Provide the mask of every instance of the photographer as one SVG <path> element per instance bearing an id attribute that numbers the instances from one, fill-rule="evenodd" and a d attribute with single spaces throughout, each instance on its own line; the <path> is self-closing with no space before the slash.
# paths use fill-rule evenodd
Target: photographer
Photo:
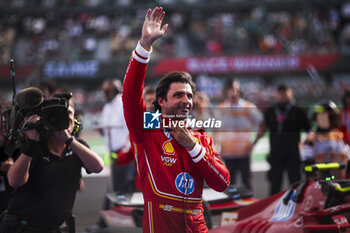
<path id="1" fill-rule="evenodd" d="M 25 124 L 33 126 L 27 128 L 24 132 L 27 137 L 26 141 L 22 146 L 20 155 L 14 164 L 9 170 L 8 175 L 9 184 L 16 189 L 9 203 L 7 212 L 2 218 L 0 225 L 0 233 L 38 233 L 42 232 L 49 233 L 61 233 L 66 232 L 59 228 L 65 222 L 70 229 L 70 232 L 74 232 L 74 224 L 72 224 L 72 209 L 74 202 L 76 192 L 79 188 L 81 176 L 81 167 L 84 167 L 88 172 L 99 173 L 103 168 L 103 160 L 94 152 L 77 139 L 72 136 L 74 125 L 74 110 L 71 104 L 68 108 L 69 118 L 69 128 L 61 131 L 49 131 L 46 138 L 41 138 L 43 135 L 36 125 L 40 122 L 40 118 L 37 114 L 30 116 L 25 119 Z M 42 144 L 47 141 L 47 145 Z"/>

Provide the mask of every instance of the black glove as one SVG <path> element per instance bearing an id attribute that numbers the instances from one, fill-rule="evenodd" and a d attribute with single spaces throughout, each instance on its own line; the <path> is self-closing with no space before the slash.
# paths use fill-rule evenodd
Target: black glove
<path id="1" fill-rule="evenodd" d="M 29 139 L 27 139 L 23 145 L 22 144 L 21 151 L 22 153 L 30 157 L 39 156 L 37 155 L 41 154 L 40 143 L 37 141 Z"/>

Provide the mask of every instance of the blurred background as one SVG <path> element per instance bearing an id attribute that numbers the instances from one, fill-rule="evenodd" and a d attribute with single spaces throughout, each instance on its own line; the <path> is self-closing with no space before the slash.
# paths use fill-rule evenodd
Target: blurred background
<path id="1" fill-rule="evenodd" d="M 317 0 L 308 1 L 290 0 L 277 1 L 271 0 L 250 1 L 228 0 L 216 1 L 210 0 L 93 0 L 0 0 L 0 98 L 4 105 L 9 104 L 12 97 L 12 87 L 9 66 L 9 59 L 14 58 L 16 67 L 16 86 L 18 90 L 30 86 L 37 86 L 41 82 L 55 82 L 58 87 L 68 88 L 74 92 L 76 108 L 83 118 L 84 133 L 88 133 L 98 128 L 101 111 L 105 100 L 100 86 L 105 79 L 123 79 L 130 55 L 140 37 L 141 29 L 146 9 L 162 4 L 166 12 L 165 22 L 170 25 L 165 37 L 156 43 L 147 74 L 146 85 L 154 86 L 161 76 L 172 70 L 185 70 L 192 74 L 199 90 L 207 94 L 213 107 L 224 100 L 224 83 L 229 78 L 236 78 L 240 83 L 244 98 L 254 103 L 262 110 L 273 102 L 276 87 L 283 82 L 293 89 L 295 98 L 299 106 L 308 107 L 322 98 L 329 98 L 339 105 L 345 88 L 350 85 L 350 67 L 348 63 L 350 56 L 350 1 L 338 0 L 329 1 Z M 102 138 L 94 135 L 93 147 L 101 154 L 106 153 Z"/>
<path id="2" fill-rule="evenodd" d="M 100 86 L 105 79 L 123 79 L 131 53 L 140 37 L 141 29 L 146 10 L 155 6 L 163 6 L 166 12 L 165 22 L 169 24 L 166 36 L 156 43 L 147 74 L 147 85 L 154 86 L 161 76 L 172 70 L 185 70 L 192 74 L 199 90 L 207 94 L 213 106 L 222 101 L 225 81 L 230 78 L 235 78 L 240 81 L 244 98 L 251 101 L 262 109 L 273 102 L 276 87 L 283 82 L 293 89 L 297 104 L 308 107 L 325 96 L 340 105 L 343 91 L 350 86 L 350 1 L 340 0 L 325 1 L 319 0 L 144 0 L 0 0 L 0 98 L 4 105 L 9 104 L 13 95 L 9 65 L 11 57 L 15 60 L 17 90 L 30 86 L 36 86 L 43 81 L 54 82 L 60 87 L 66 87 L 74 92 L 77 111 L 81 112 L 84 129 L 82 134 L 96 152 L 103 156 L 107 153 L 102 136 L 97 132 L 99 119 L 105 99 Z M 266 172 L 265 156 L 268 151 L 267 138 L 254 147 L 253 172 Z M 101 191 L 93 197 L 98 201 L 102 201 L 106 179 L 103 184 L 95 177 L 91 179 L 94 183 L 87 182 L 87 191 L 93 189 L 95 184 L 101 185 Z M 101 202 L 85 207 L 90 209 L 77 209 L 78 213 L 94 212 L 96 219 Z M 93 194 L 89 193 L 78 196 L 77 205 L 84 205 Z M 263 186 L 255 188 L 258 198 L 266 197 L 267 193 Z M 79 229 L 94 222 L 91 218 L 77 227 Z M 109 171 L 105 171 L 101 176 L 107 176 Z"/>
<path id="3" fill-rule="evenodd" d="M 12 95 L 8 62 L 11 57 L 15 59 L 17 89 L 37 84 L 44 80 L 52 80 L 61 85 L 66 85 L 74 90 L 78 109 L 84 109 L 84 113 L 93 115 L 100 110 L 104 102 L 103 95 L 99 87 L 104 79 L 123 78 L 130 54 L 139 38 L 145 11 L 157 5 L 163 5 L 167 13 L 164 21 L 170 25 L 166 37 L 156 44 L 148 72 L 148 81 L 150 85 L 155 84 L 160 76 L 173 69 L 188 70 L 194 77 L 199 89 L 207 93 L 213 103 L 223 100 L 222 90 L 225 79 L 232 76 L 240 81 L 245 98 L 259 105 L 270 101 L 278 83 L 284 82 L 291 86 L 300 105 L 307 105 L 324 96 L 329 97 L 337 103 L 344 88 L 350 81 L 349 76 L 350 68 L 347 61 L 350 54 L 350 2 L 338 0 L 329 1 L 315 0 L 309 1 L 287 0 L 281 1 L 242 1 L 224 0 L 220 1 L 178 0 L 154 0 L 150 1 L 130 0 L 0 0 L 0 79 L 1 99 L 8 100 Z M 87 117 L 84 123 L 85 129 L 92 127 L 94 117 Z"/>

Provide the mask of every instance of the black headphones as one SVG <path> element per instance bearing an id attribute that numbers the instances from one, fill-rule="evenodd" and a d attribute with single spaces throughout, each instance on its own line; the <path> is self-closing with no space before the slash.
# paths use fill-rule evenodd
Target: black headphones
<path id="1" fill-rule="evenodd" d="M 72 134 L 74 136 L 78 134 L 83 128 L 82 122 L 80 121 L 76 118 L 74 118 L 74 128 Z"/>

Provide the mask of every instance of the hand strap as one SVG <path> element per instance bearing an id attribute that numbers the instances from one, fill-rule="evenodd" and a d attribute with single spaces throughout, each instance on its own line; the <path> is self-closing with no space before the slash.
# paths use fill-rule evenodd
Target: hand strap
<path id="1" fill-rule="evenodd" d="M 67 147 L 70 146 L 70 145 L 74 139 L 74 136 L 72 136 L 68 139 L 67 139 L 65 143 Z"/>

